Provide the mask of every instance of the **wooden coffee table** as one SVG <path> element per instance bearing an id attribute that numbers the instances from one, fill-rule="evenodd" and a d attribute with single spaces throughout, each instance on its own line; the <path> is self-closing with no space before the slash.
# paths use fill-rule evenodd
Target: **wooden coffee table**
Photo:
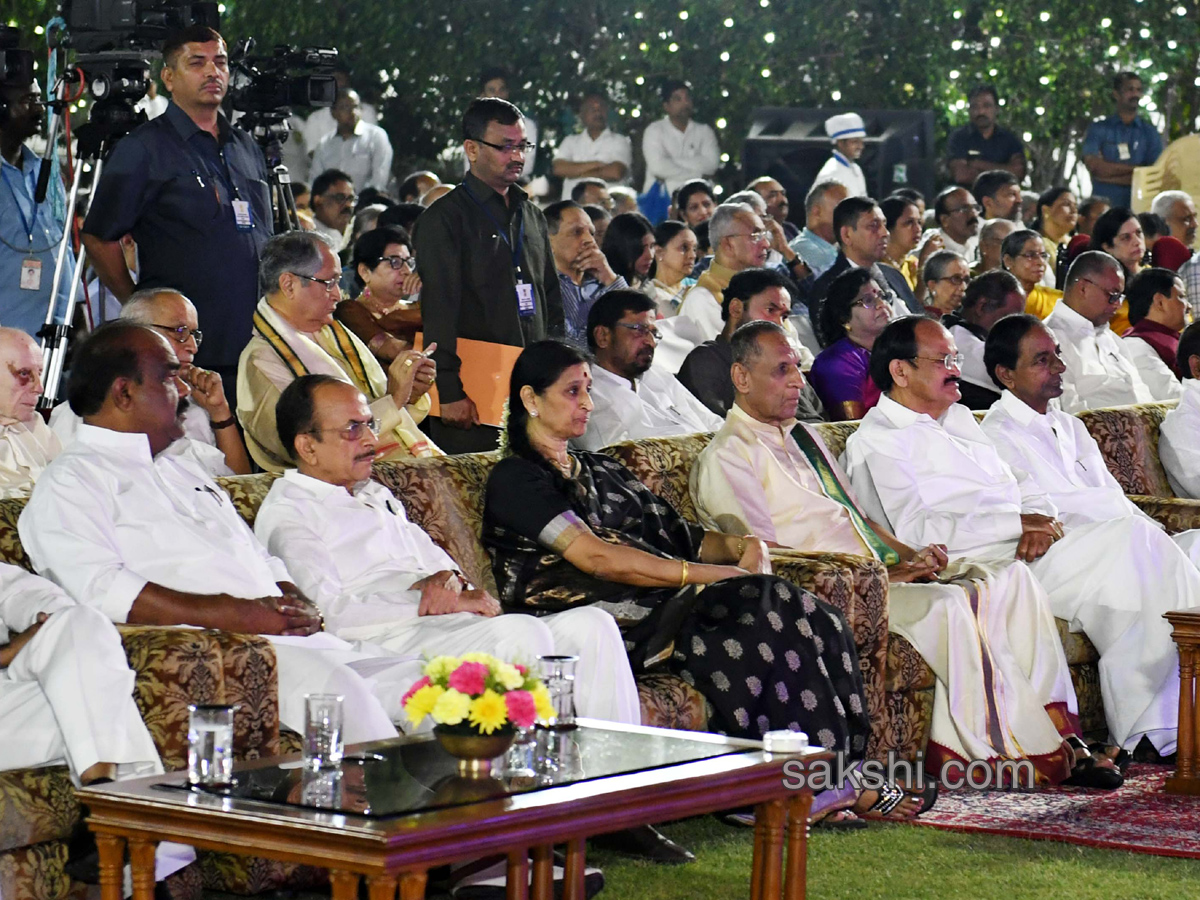
<path id="1" fill-rule="evenodd" d="M 367 878 L 370 900 L 423 898 L 429 868 L 503 853 L 508 859 L 507 897 L 511 900 L 550 900 L 553 894 L 552 845 L 566 843 L 565 900 L 584 900 L 585 841 L 589 836 L 755 804 L 757 815 L 749 896 L 756 900 L 799 900 L 805 896 L 807 819 L 812 791 L 788 789 L 784 778 L 832 755 L 820 749 L 802 754 L 768 754 L 757 743 L 713 735 L 632 726 L 582 719 L 575 737 L 583 770 L 563 771 L 556 784 L 513 792 L 500 780 L 475 781 L 456 778 L 453 762 L 430 737 L 412 737 L 351 747 L 337 777 L 306 775 L 294 756 L 238 764 L 233 796 L 189 791 L 180 772 L 85 788 L 78 793 L 91 812 L 88 821 L 99 848 L 102 900 L 121 900 L 122 863 L 128 846 L 135 900 L 154 900 L 154 852 L 159 841 L 173 841 L 201 848 L 324 867 L 330 871 L 333 900 L 357 900 L 360 878 Z"/>
<path id="2" fill-rule="evenodd" d="M 1200 796 L 1200 770 L 1196 756 L 1200 746 L 1200 719 L 1197 715 L 1196 694 L 1197 665 L 1200 661 L 1200 610 L 1168 611 L 1165 616 L 1173 627 L 1172 637 L 1178 648 L 1180 681 L 1179 709 L 1177 737 L 1177 756 L 1175 773 L 1165 781 L 1165 792 Z"/>

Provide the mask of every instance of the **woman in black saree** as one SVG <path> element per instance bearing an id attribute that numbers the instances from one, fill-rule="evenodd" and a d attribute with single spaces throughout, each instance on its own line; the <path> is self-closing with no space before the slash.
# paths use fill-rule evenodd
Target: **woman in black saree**
<path id="1" fill-rule="evenodd" d="M 484 517 L 484 542 L 492 557 L 501 602 L 507 611 L 540 614 L 592 603 L 610 612 L 620 625 L 635 673 L 660 667 L 677 674 L 704 694 L 714 709 L 713 730 L 751 739 L 775 729 L 805 730 L 811 740 L 852 760 L 863 759 L 869 728 L 858 660 L 851 630 L 839 611 L 784 579 L 772 576 L 767 548 L 759 538 L 712 533 L 690 524 L 617 461 L 605 455 L 568 450 L 568 440 L 583 435 L 592 407 L 590 366 L 582 352 L 556 340 L 530 344 L 517 360 L 511 377 L 506 455 L 494 469 L 488 483 Z M 842 804 L 822 796 L 813 807 L 843 805 L 856 799 L 855 808 L 891 818 L 909 818 L 920 810 L 921 800 L 887 786 L 842 797 Z"/>

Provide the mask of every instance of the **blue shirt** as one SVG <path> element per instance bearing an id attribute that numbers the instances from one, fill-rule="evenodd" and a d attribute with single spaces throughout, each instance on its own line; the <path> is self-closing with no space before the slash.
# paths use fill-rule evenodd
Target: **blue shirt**
<path id="1" fill-rule="evenodd" d="M 257 281 L 259 254 L 274 230 L 263 154 L 251 137 L 219 116 L 220 139 L 201 129 L 172 101 L 164 114 L 141 125 L 116 144 L 97 184 L 83 231 L 112 242 L 131 232 L 139 248 L 139 288 L 166 286 L 180 290 L 194 303 L 205 339 L 197 355 L 197 366 L 233 368 L 250 336 L 252 320 L 259 294 Z M 232 202 L 239 199 L 249 202 L 252 223 L 248 230 L 238 230 Z"/>
<path id="2" fill-rule="evenodd" d="M 1163 149 L 1161 137 L 1151 124 L 1138 115 L 1127 126 L 1117 114 L 1089 125 L 1082 147 L 1081 155 L 1085 157 L 1098 155 L 1108 162 L 1122 163 L 1134 166 L 1148 166 L 1156 162 Z M 1131 199 L 1131 189 L 1129 185 L 1110 184 L 1093 179 L 1093 195 L 1106 198 L 1114 206 L 1129 206 Z M 1129 154 L 1123 158 L 1120 151 L 1123 143 Z"/>
<path id="3" fill-rule="evenodd" d="M 0 325 L 17 328 L 33 336 L 44 326 L 48 308 L 59 243 L 63 234 L 62 217 L 56 210 L 65 208 L 65 193 L 60 180 L 51 179 L 46 199 L 35 207 L 33 200 L 41 159 L 27 147 L 22 146 L 22 168 L 18 168 L 0 158 L 0 253 Z M 68 253 L 59 289 L 55 318 L 56 324 L 64 321 L 67 297 L 74 274 L 74 257 Z M 31 258 L 41 263 L 39 288 L 35 290 L 20 289 L 22 265 Z M 32 225 L 32 246 L 29 230 Z"/>
<path id="4" fill-rule="evenodd" d="M 558 274 L 561 287 L 562 301 L 567 337 L 570 342 L 582 348 L 587 348 L 587 320 L 591 307 L 600 296 L 613 289 L 626 289 L 628 285 L 623 277 L 619 275 L 609 286 L 604 286 L 594 277 L 586 276 L 581 285 L 576 285 L 570 277 L 560 272 Z"/>
<path id="5" fill-rule="evenodd" d="M 820 277 L 826 270 L 832 266 L 837 257 L 837 247 L 813 232 L 806 228 L 788 245 L 804 261 L 811 271 L 814 277 Z"/>

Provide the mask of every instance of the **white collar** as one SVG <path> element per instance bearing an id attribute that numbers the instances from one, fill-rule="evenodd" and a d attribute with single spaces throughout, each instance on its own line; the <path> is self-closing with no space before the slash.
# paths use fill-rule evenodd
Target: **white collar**
<path id="1" fill-rule="evenodd" d="M 735 402 L 727 412 L 726 421 L 732 425 L 745 427 L 781 446 L 786 445 L 788 439 L 797 423 L 797 419 L 792 419 L 782 425 L 777 426 L 762 422 L 754 418 L 743 409 Z"/>
<path id="2" fill-rule="evenodd" d="M 143 464 L 153 465 L 153 458 L 150 451 L 149 436 L 140 432 L 122 432 L 81 422 L 78 427 L 74 442 L 96 447 L 114 450 L 131 459 L 136 458 Z"/>
<path id="3" fill-rule="evenodd" d="M 645 376 L 640 376 L 631 384 L 629 380 L 623 376 L 619 375 L 608 370 L 597 362 L 592 368 L 592 372 L 593 380 L 607 382 L 614 386 L 618 386 L 635 394 L 638 394 L 638 387 Z"/>
<path id="4" fill-rule="evenodd" d="M 282 478 L 286 483 L 318 498 L 325 499 L 332 497 L 344 497 L 358 499 L 370 493 L 367 489 L 373 483 L 368 479 L 355 485 L 352 491 L 348 492 L 340 485 L 333 484 L 301 473 L 298 469 L 291 468 L 284 471 Z"/>
<path id="5" fill-rule="evenodd" d="M 1036 424 L 1049 424 L 1049 414 L 1040 414 L 1030 406 L 1006 388 L 997 402 L 1004 411 L 1019 424 L 1026 427 Z"/>
<path id="6" fill-rule="evenodd" d="M 1108 323 L 1098 326 L 1087 319 L 1068 305 L 1063 297 L 1058 300 L 1051 314 L 1057 322 L 1061 322 L 1069 331 L 1080 334 L 1089 334 L 1098 336 L 1107 331 L 1111 331 Z"/>
<path id="7" fill-rule="evenodd" d="M 847 159 L 840 151 L 833 149 L 832 154 L 833 158 L 842 165 L 851 168 L 856 167 L 856 164 Z"/>

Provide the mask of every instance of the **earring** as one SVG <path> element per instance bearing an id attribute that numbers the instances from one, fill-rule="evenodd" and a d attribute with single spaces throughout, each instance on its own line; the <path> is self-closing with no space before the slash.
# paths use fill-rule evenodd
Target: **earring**
<path id="1" fill-rule="evenodd" d="M 536 418 L 540 415 L 536 409 L 529 411 L 529 413 L 530 417 L 535 418 Z"/>

